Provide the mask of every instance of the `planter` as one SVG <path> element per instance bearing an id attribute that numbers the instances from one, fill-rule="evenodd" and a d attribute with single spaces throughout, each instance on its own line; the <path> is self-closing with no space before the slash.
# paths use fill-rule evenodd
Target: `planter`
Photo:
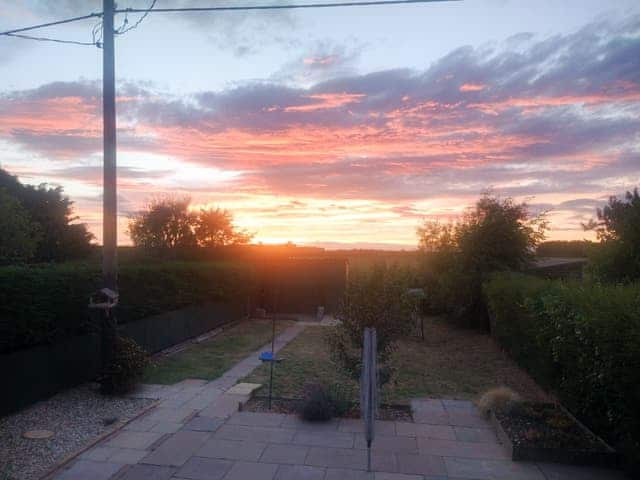
<path id="1" fill-rule="evenodd" d="M 491 411 L 490 420 L 497 432 L 499 438 L 509 452 L 512 460 L 550 462 L 577 465 L 607 467 L 616 467 L 619 463 L 619 456 L 614 450 L 560 405 L 526 402 L 514 412 Z"/>

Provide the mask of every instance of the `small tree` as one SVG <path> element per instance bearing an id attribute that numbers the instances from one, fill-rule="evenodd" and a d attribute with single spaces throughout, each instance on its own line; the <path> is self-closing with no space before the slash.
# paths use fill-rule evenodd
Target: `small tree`
<path id="1" fill-rule="evenodd" d="M 511 198 L 504 199 L 485 193 L 476 203 L 458 222 L 444 225 L 428 221 L 418 228 L 419 244 L 425 259 L 425 281 L 429 306 L 436 312 L 445 312 L 468 325 L 487 328 L 488 324 L 482 292 L 482 283 L 490 272 L 502 270 L 523 270 L 533 258 L 536 246 L 543 240 L 548 224 L 543 214 L 531 216 L 526 203 L 517 203 Z"/>
<path id="2" fill-rule="evenodd" d="M 377 340 L 378 364 L 380 368 L 380 382 L 387 383 L 393 373 L 388 362 L 397 346 L 397 340 L 403 335 L 409 333 L 412 327 L 412 301 L 407 292 L 408 282 L 404 275 L 396 269 L 388 268 L 384 266 L 376 266 L 370 274 L 361 276 L 349 282 L 338 316 L 341 322 L 326 336 L 332 356 L 354 379 L 359 379 L 362 366 L 361 360 L 364 329 L 368 327 L 376 328 Z"/>
<path id="3" fill-rule="evenodd" d="M 602 280 L 620 282 L 629 282 L 640 278 L 640 195 L 637 188 L 631 192 L 627 191 L 623 200 L 614 196 L 610 197 L 607 205 L 601 209 L 597 209 L 597 220 L 592 220 L 583 227 L 588 230 L 595 230 L 598 238 L 601 243 L 600 248 L 594 250 L 590 260 L 589 272 L 597 278 Z"/>
<path id="4" fill-rule="evenodd" d="M 134 215 L 129 222 L 129 234 L 135 246 L 157 252 L 171 251 L 179 248 L 193 246 L 197 243 L 194 231 L 195 215 L 189 211 L 190 198 L 186 197 L 180 198 L 165 197 L 151 201 L 145 209 Z"/>
<path id="5" fill-rule="evenodd" d="M 246 244 L 252 239 L 253 235 L 244 230 L 237 229 L 233 224 L 233 215 L 227 210 L 216 208 L 202 209 L 195 220 L 195 234 L 199 245 L 205 247 L 214 247 L 237 244 Z"/>

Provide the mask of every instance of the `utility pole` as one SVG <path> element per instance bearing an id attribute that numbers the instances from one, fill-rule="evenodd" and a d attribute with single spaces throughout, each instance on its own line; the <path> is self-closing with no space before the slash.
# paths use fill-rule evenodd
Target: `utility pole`
<path id="1" fill-rule="evenodd" d="M 105 287 L 117 292 L 117 189 L 116 166 L 116 121 L 115 98 L 115 68 L 114 35 L 114 0 L 103 0 L 103 278 Z"/>

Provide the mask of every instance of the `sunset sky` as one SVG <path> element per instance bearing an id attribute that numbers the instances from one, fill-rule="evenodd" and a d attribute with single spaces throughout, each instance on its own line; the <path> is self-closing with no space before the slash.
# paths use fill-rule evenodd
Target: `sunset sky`
<path id="1" fill-rule="evenodd" d="M 364 247 L 414 248 L 417 243 L 415 229 L 423 218 L 453 220 L 486 189 L 529 202 L 534 212 L 549 210 L 552 240 L 590 238 L 580 227 L 608 197 L 640 185 L 640 1 L 468 0 L 460 2 L 296 11 L 177 14 L 153 13 L 136 29 L 116 39 L 120 242 L 127 244 L 126 219 L 149 200 L 164 194 L 191 196 L 193 207 L 216 206 L 231 209 L 238 225 L 256 233 L 256 241 Z M 89 46 L 52 44 L 0 37 L 0 166 L 19 176 L 23 182 L 62 185 L 75 204 L 77 213 L 101 241 L 101 62 L 102 50 Z M 100 0 L 0 0 L 0 31 L 101 10 Z M 38 31 L 34 34 L 89 42 L 96 19 Z M 158 0 L 157 7 L 264 4 L 270 1 Z M 147 7 L 151 0 L 120 0 L 119 7 Z"/>

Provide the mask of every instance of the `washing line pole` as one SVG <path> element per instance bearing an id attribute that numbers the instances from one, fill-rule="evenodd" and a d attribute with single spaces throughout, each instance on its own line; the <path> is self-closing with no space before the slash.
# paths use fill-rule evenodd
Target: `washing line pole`
<path id="1" fill-rule="evenodd" d="M 103 0 L 103 274 L 104 286 L 114 291 L 118 292 L 117 277 L 117 186 L 116 163 L 116 121 L 115 98 L 115 63 L 114 40 L 114 0 Z"/>

